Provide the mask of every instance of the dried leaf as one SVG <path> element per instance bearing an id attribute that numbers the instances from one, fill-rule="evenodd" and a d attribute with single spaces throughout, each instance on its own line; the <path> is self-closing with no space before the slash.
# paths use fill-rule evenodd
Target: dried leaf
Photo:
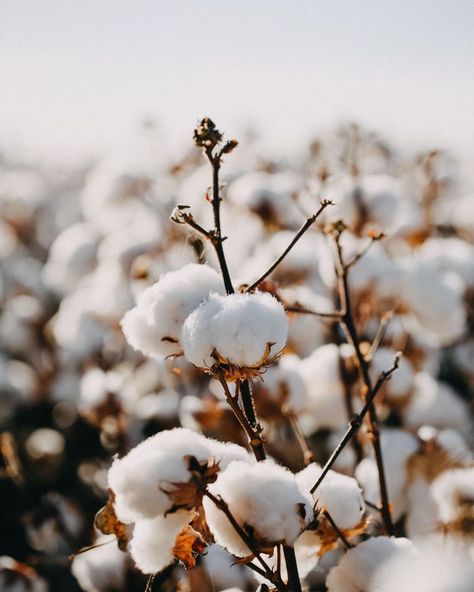
<path id="1" fill-rule="evenodd" d="M 116 515 L 114 505 L 115 495 L 113 491 L 108 489 L 109 497 L 106 505 L 96 514 L 94 522 L 96 528 L 102 533 L 108 535 L 112 534 L 116 536 L 119 549 L 126 551 L 128 542 L 127 527 L 125 524 L 119 521 Z"/>
<path id="2" fill-rule="evenodd" d="M 195 567 L 196 563 L 196 557 L 204 551 L 206 544 L 200 534 L 191 527 L 187 525 L 176 539 L 175 545 L 172 552 L 173 556 L 184 564 L 185 568 L 188 569 Z"/>

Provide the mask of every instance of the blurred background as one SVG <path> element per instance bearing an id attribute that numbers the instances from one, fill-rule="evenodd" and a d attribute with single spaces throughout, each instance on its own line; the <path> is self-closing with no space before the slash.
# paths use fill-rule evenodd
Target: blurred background
<path id="1" fill-rule="evenodd" d="M 238 150 L 226 156 L 221 178 L 227 183 L 223 221 L 229 266 L 234 279 L 253 280 L 276 258 L 323 194 L 339 204 L 333 211 L 349 224 L 347 254 L 356 255 L 374 228 L 390 235 L 361 260 L 353 285 L 360 333 L 368 343 L 376 338 L 381 315 L 391 309 L 395 316 L 381 342 L 383 369 L 397 348 L 406 348 L 405 384 L 380 402 L 381 415 L 391 435 L 387 445 L 398 497 L 397 534 L 417 533 L 416 517 L 425 504 L 425 491 L 409 506 L 404 462 L 415 449 L 422 455 L 443 453 L 442 471 L 471 463 L 474 317 L 474 76 L 474 3 L 469 0 L 364 0 L 232 1 L 202 0 L 0 0 L 0 525 L 0 592 L 132 592 L 145 590 L 146 579 L 113 543 L 76 557 L 72 576 L 68 557 L 83 547 L 104 541 L 93 527 L 94 514 L 107 500 L 107 470 L 115 453 L 122 455 L 148 435 L 174 426 L 187 426 L 216 438 L 245 443 L 214 386 L 190 364 L 151 359 L 127 346 L 119 322 L 141 292 L 162 275 L 192 262 L 215 261 L 206 244 L 168 220 L 176 204 L 189 204 L 202 224 L 211 224 L 205 194 L 211 171 L 191 138 L 198 119 L 209 114 L 226 136 L 239 138 Z M 261 414 L 273 456 L 296 471 L 302 467 L 278 397 L 295 382 L 307 422 L 305 429 L 320 462 L 324 462 L 348 419 L 342 396 L 359 400 L 350 359 L 341 365 L 344 335 L 318 318 L 292 317 L 290 344 L 294 368 L 275 367 L 276 376 L 260 387 Z M 316 224 L 276 274 L 268 289 L 284 299 L 322 310 L 338 306 L 331 258 Z M 232 587 L 253 591 L 257 584 L 224 550 L 213 545 L 193 577 L 171 566 L 154 583 L 155 591 L 217 592 Z M 320 563 L 310 590 L 321 591 L 333 558 Z M 337 469 L 352 475 L 360 458 L 350 456 Z M 434 531 L 442 523 L 435 507 L 430 518 Z M 399 439 L 409 441 L 408 451 L 401 461 Z M 327 391 L 340 403 L 328 402 Z"/>

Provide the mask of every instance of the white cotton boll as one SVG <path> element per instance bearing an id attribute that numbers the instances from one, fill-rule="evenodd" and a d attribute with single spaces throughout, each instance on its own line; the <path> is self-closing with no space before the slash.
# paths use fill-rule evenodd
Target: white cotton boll
<path id="1" fill-rule="evenodd" d="M 382 431 L 380 436 L 389 500 L 393 507 L 392 513 L 395 521 L 399 519 L 405 511 L 406 506 L 407 460 L 418 450 L 418 442 L 415 436 L 407 432 L 397 429 L 387 429 Z M 356 468 L 355 475 L 363 490 L 365 499 L 374 504 L 378 504 L 380 500 L 380 493 L 377 466 L 371 450 L 371 456 L 363 459 Z"/>
<path id="2" fill-rule="evenodd" d="M 411 312 L 405 316 L 405 322 L 408 330 L 413 332 L 419 339 L 436 346 L 449 345 L 462 336 L 466 327 L 466 315 L 463 302 L 463 288 L 455 285 L 426 262 L 412 260 L 404 263 L 404 269 L 398 289 L 401 297 L 409 308 Z"/>
<path id="3" fill-rule="evenodd" d="M 207 547 L 206 553 L 203 557 L 203 563 L 211 580 L 213 587 L 216 591 L 248 589 L 249 585 L 256 583 L 249 568 L 243 565 L 236 564 L 235 558 L 224 549 L 218 545 L 213 544 Z"/>
<path id="4" fill-rule="evenodd" d="M 397 557 L 405 557 L 413 561 L 417 556 L 417 550 L 411 541 L 405 538 L 391 538 L 380 536 L 367 540 L 348 550 L 337 566 L 331 569 L 326 582 L 329 592 L 359 592 L 363 590 L 369 592 L 385 592 L 385 588 L 371 588 L 372 579 L 381 566 Z"/>
<path id="5" fill-rule="evenodd" d="M 308 394 L 308 408 L 311 416 L 307 421 L 308 425 L 306 431 L 314 431 L 320 428 L 336 429 L 346 424 L 348 420 L 344 397 L 344 385 L 342 381 L 340 367 L 340 350 L 336 344 L 327 344 L 316 349 L 311 356 L 302 359 L 299 365 L 299 371 L 305 383 Z"/>
<path id="6" fill-rule="evenodd" d="M 318 508 L 327 510 L 338 527 L 343 530 L 352 529 L 359 525 L 362 520 L 365 510 L 365 505 L 361 488 L 354 478 L 330 470 L 325 477 L 323 481 L 313 493 L 313 499 L 317 504 Z M 298 473 L 296 477 L 298 482 L 302 489 L 309 491 L 314 486 L 322 472 L 322 468 L 317 463 L 312 463 Z"/>
<path id="7" fill-rule="evenodd" d="M 408 537 L 416 542 L 432 536 L 439 528 L 439 521 L 437 504 L 433 498 L 432 491 L 429 483 L 423 478 L 417 477 L 411 480 L 407 489 L 407 513 L 404 522 L 405 530 Z"/>
<path id="8" fill-rule="evenodd" d="M 42 277 L 44 284 L 59 294 L 69 293 L 75 288 L 81 279 L 91 272 L 95 263 L 96 254 L 99 237 L 96 231 L 89 223 L 76 223 L 62 231 L 56 238 L 50 247 L 48 260 L 43 268 Z"/>
<path id="9" fill-rule="evenodd" d="M 460 277 L 467 286 L 474 284 L 474 246 L 468 242 L 456 237 L 438 238 L 428 238 L 417 250 L 415 254 L 428 262 L 438 270 L 442 272 L 456 272 Z"/>
<path id="10" fill-rule="evenodd" d="M 114 371 L 106 372 L 96 367 L 89 369 L 84 373 L 80 383 L 80 395 L 78 405 L 80 411 L 83 412 L 96 408 L 105 403 L 109 395 L 118 393 L 122 385 L 123 380 L 119 373 Z"/>
<path id="11" fill-rule="evenodd" d="M 457 430 L 469 437 L 472 426 L 468 405 L 461 399 L 449 385 L 436 380 L 427 373 L 418 373 L 415 377 L 415 388 L 409 403 L 404 412 L 404 419 L 406 427 L 417 428 L 423 425 L 429 425 L 439 429 L 448 428 Z"/>
<path id="12" fill-rule="evenodd" d="M 217 481 L 208 488 L 213 495 L 223 497 L 234 517 L 241 526 L 245 525 L 254 529 L 254 535 L 270 544 L 282 543 L 292 545 L 304 527 L 313 517 L 310 496 L 300 489 L 293 474 L 283 467 L 277 465 L 272 461 L 268 460 L 259 463 L 251 464 L 237 461 L 230 463 L 226 470 L 219 475 Z M 249 555 L 251 551 L 237 534 L 222 511 L 218 509 L 208 497 L 203 499 L 208 523 L 217 543 L 224 547 L 233 554 L 241 557 Z"/>
<path id="13" fill-rule="evenodd" d="M 449 204 L 450 207 L 446 213 L 446 216 L 455 227 L 468 233 L 474 233 L 474 208 L 472 207 L 474 200 L 474 195 L 467 195 L 465 196 L 459 197 Z"/>
<path id="14" fill-rule="evenodd" d="M 473 458 L 473 454 L 462 435 L 457 431 L 453 429 L 443 429 L 438 432 L 436 436 L 436 443 L 446 452 L 452 460 L 463 463 L 470 463 Z"/>
<path id="15" fill-rule="evenodd" d="M 227 194 L 230 201 L 240 208 L 246 207 L 258 214 L 266 221 L 277 224 L 286 228 L 296 228 L 304 221 L 302 215 L 295 202 L 295 198 L 301 189 L 302 183 L 301 178 L 291 171 L 283 171 L 275 173 L 271 173 L 264 171 L 259 171 L 246 174 L 241 176 L 230 184 Z"/>
<path id="16" fill-rule="evenodd" d="M 438 507 L 438 513 L 440 521 L 445 524 L 455 521 L 458 517 L 462 505 L 469 505 L 471 508 L 474 503 L 474 467 L 452 469 L 444 472 L 433 482 L 431 487 L 433 497 Z"/>
<path id="17" fill-rule="evenodd" d="M 160 572 L 174 561 L 173 550 L 178 536 L 193 518 L 193 513 L 182 510 L 167 516 L 160 516 L 150 519 L 144 519 L 136 521 L 134 527 L 133 535 L 130 545 L 130 551 L 133 559 L 138 568 L 145 574 L 151 574 Z"/>
<path id="18" fill-rule="evenodd" d="M 308 404 L 308 400 L 305 382 L 298 371 L 298 367 L 300 360 L 296 356 L 290 355 L 285 355 L 279 361 L 279 363 L 268 367 L 262 377 L 262 383 L 255 383 L 255 396 L 258 397 L 258 393 L 262 390 L 276 403 L 281 403 L 290 411 L 297 414 L 307 412 Z"/>
<path id="19" fill-rule="evenodd" d="M 442 542 L 438 543 L 432 543 L 417 545 L 418 553 L 416 557 L 405 554 L 395 557 L 384 563 L 376 573 L 367 592 L 403 592 L 407 591 L 426 592 L 472 592 L 474 579 L 474 565 L 471 557 L 458 549 L 452 549 Z"/>
<path id="20" fill-rule="evenodd" d="M 165 389 L 157 393 L 152 393 L 142 398 L 130 408 L 130 413 L 134 412 L 139 419 L 146 420 L 154 419 L 161 420 L 172 420 L 178 417 L 181 400 L 179 393 L 171 389 Z"/>
<path id="21" fill-rule="evenodd" d="M 288 317 L 289 319 L 289 325 L 288 344 L 292 351 L 303 357 L 308 356 L 318 347 L 324 344 L 326 340 L 328 325 L 327 321 L 312 315 L 296 313 L 290 313 Z M 310 310 L 326 313 L 334 312 L 334 306 L 329 297 L 316 293 L 305 286 L 301 285 L 282 289 L 280 292 L 283 300 L 291 305 L 296 304 Z"/>
<path id="22" fill-rule="evenodd" d="M 2 220 L 0 218 L 0 261 L 9 258 L 14 252 L 17 247 L 18 249 L 18 239 L 11 226 Z"/>
<path id="23" fill-rule="evenodd" d="M 405 358 L 401 357 L 398 363 L 398 367 L 385 384 L 386 393 L 391 398 L 395 399 L 409 395 L 413 388 L 415 375 L 412 366 Z M 396 352 L 390 348 L 380 347 L 376 352 L 371 363 L 370 371 L 374 385 L 382 373 L 388 371 L 393 365 Z"/>
<path id="24" fill-rule="evenodd" d="M 166 489 L 172 483 L 181 483 L 188 482 L 191 475 L 184 457 L 193 456 L 199 461 L 220 461 L 221 468 L 236 458 L 241 459 L 250 459 L 248 453 L 242 448 L 236 445 L 217 442 L 185 428 L 177 428 L 172 430 L 163 431 L 147 439 L 134 448 L 124 457 L 113 462 L 108 474 L 108 484 L 115 494 L 115 506 L 117 515 L 122 522 L 129 523 L 142 518 L 149 518 L 165 513 L 172 508 L 173 502 L 161 488 Z"/>
<path id="25" fill-rule="evenodd" d="M 138 296 L 136 306 L 126 313 L 121 323 L 126 339 L 133 348 L 139 350 L 148 355 L 163 357 L 180 353 L 179 339 L 183 323 L 188 315 L 206 299 L 211 291 L 223 293 L 224 288 L 222 279 L 216 271 L 207 265 L 189 264 L 180 269 L 163 275 L 157 283 L 147 289 Z"/>
<path id="26" fill-rule="evenodd" d="M 234 294 L 227 296 L 211 294 L 208 300 L 188 316 L 184 324 L 181 339 L 186 359 L 198 367 L 211 368 L 216 361 L 211 355 L 215 350 L 222 359 L 239 368 L 257 367 L 270 360 L 282 350 L 287 343 L 288 321 L 283 306 L 270 294 L 257 292 L 252 294 Z"/>
<path id="27" fill-rule="evenodd" d="M 97 540 L 95 544 L 102 545 L 92 549 L 85 553 L 79 554 L 74 557 L 71 567 L 72 572 L 84 592 L 118 592 L 124 589 L 125 583 L 128 559 L 127 555 L 118 549 L 115 538 L 113 537 L 102 537 Z"/>

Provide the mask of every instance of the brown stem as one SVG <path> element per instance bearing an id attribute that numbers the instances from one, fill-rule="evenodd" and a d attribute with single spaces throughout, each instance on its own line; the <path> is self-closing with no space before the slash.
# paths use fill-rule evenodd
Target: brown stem
<path id="1" fill-rule="evenodd" d="M 287 570 L 288 578 L 288 584 L 290 592 L 302 592 L 301 584 L 299 575 L 298 570 L 294 548 L 293 546 L 289 546 L 283 545 L 283 551 Z"/>
<path id="2" fill-rule="evenodd" d="M 276 269 L 304 234 L 311 226 L 328 205 L 332 205 L 332 202 L 328 200 L 323 200 L 319 209 L 313 216 L 309 217 L 299 230 L 286 249 L 258 279 L 246 289 L 246 292 L 252 292 Z"/>
<path id="3" fill-rule="evenodd" d="M 290 305 L 285 307 L 285 312 L 306 314 L 316 316 L 323 319 L 332 320 L 340 320 L 342 313 L 337 311 L 331 313 L 327 313 L 315 311 L 302 307 L 298 305 Z"/>
<path id="4" fill-rule="evenodd" d="M 291 428 L 295 438 L 300 448 L 302 453 L 305 466 L 310 464 L 315 461 L 314 454 L 308 441 L 304 434 L 302 432 L 298 423 L 296 414 L 291 411 L 287 411 L 285 415 Z"/>
<path id="5" fill-rule="evenodd" d="M 354 347 L 360 382 L 363 386 L 363 394 L 371 402 L 372 383 L 368 364 L 360 348 L 360 340 L 355 325 L 351 308 L 350 293 L 347 274 L 347 269 L 343 262 L 342 249 L 340 242 L 340 233 L 333 237 L 336 256 L 336 268 L 343 315 L 341 319 L 341 323 L 348 341 Z M 374 403 L 369 404 L 369 428 L 377 466 L 382 507 L 382 514 L 385 530 L 390 537 L 393 533 L 393 524 L 391 516 L 382 451 L 381 447 L 377 412 Z"/>

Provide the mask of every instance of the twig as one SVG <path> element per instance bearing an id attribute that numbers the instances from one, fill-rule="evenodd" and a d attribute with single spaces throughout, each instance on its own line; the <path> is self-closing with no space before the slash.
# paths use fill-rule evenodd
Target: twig
<path id="1" fill-rule="evenodd" d="M 347 549 L 353 548 L 353 546 L 348 540 L 345 536 L 344 534 L 336 524 L 329 512 L 325 510 L 324 509 L 323 514 L 326 518 L 337 535 L 339 537 L 346 548 Z"/>
<path id="2" fill-rule="evenodd" d="M 224 513 L 234 529 L 241 539 L 249 549 L 257 561 L 261 564 L 263 569 L 259 572 L 276 586 L 279 591 L 284 592 L 293 592 L 293 589 L 288 590 L 278 574 L 272 571 L 271 569 L 262 557 L 252 539 L 239 524 L 233 515 L 228 506 L 221 496 L 216 496 L 207 490 L 206 490 L 205 494 L 216 506 L 220 510 Z"/>
<path id="3" fill-rule="evenodd" d="M 283 552 L 287 569 L 289 590 L 292 592 L 302 592 L 301 584 L 300 580 L 294 548 L 293 546 L 289 546 L 283 545 Z"/>
<path id="4" fill-rule="evenodd" d="M 342 316 L 342 313 L 338 311 L 328 313 L 311 310 L 301 306 L 297 305 L 290 305 L 285 307 L 285 312 L 306 314 L 316 316 L 323 319 L 332 320 L 340 320 Z"/>
<path id="5" fill-rule="evenodd" d="M 393 317 L 393 311 L 387 311 L 382 317 L 378 328 L 376 334 L 370 347 L 369 351 L 365 357 L 366 361 L 370 363 L 383 340 L 388 326 L 390 322 Z"/>
<path id="6" fill-rule="evenodd" d="M 276 269 L 304 234 L 311 226 L 328 205 L 333 205 L 330 200 L 322 200 L 321 205 L 317 212 L 307 219 L 298 231 L 288 246 L 284 251 L 272 264 L 253 284 L 246 288 L 245 292 L 252 292 Z"/>
<path id="7" fill-rule="evenodd" d="M 392 367 L 388 371 L 382 372 L 366 401 L 361 411 L 353 416 L 345 433 L 335 449 L 326 463 L 318 479 L 314 485 L 310 490 L 312 494 L 316 491 L 344 448 L 361 427 L 364 419 L 373 403 L 374 400 L 384 382 L 388 380 L 394 371 L 398 368 L 399 352 L 395 357 Z"/>
<path id="8" fill-rule="evenodd" d="M 301 450 L 303 457 L 303 461 L 306 466 L 312 463 L 315 459 L 314 454 L 308 441 L 304 434 L 302 432 L 298 423 L 297 418 L 295 413 L 291 411 L 287 411 L 285 415 L 291 428 L 297 442 Z"/>
<path id="9" fill-rule="evenodd" d="M 348 342 L 354 347 L 360 382 L 363 386 L 363 394 L 371 402 L 372 383 L 367 362 L 360 348 L 360 340 L 355 325 L 351 308 L 350 295 L 347 273 L 347 269 L 343 261 L 342 248 L 340 242 L 342 231 L 337 229 L 330 234 L 335 249 L 336 259 L 336 270 L 343 315 L 341 319 L 341 324 Z M 375 406 L 370 402 L 369 409 L 369 427 L 378 471 L 380 492 L 382 505 L 382 514 L 385 530 L 390 537 L 393 533 L 393 525 L 390 510 L 387 487 L 380 440 L 377 413 Z"/>
<path id="10" fill-rule="evenodd" d="M 343 266 L 346 272 L 354 266 L 368 251 L 374 243 L 380 240 L 386 236 L 382 232 L 377 234 L 372 234 L 364 247 L 351 259 Z"/>

